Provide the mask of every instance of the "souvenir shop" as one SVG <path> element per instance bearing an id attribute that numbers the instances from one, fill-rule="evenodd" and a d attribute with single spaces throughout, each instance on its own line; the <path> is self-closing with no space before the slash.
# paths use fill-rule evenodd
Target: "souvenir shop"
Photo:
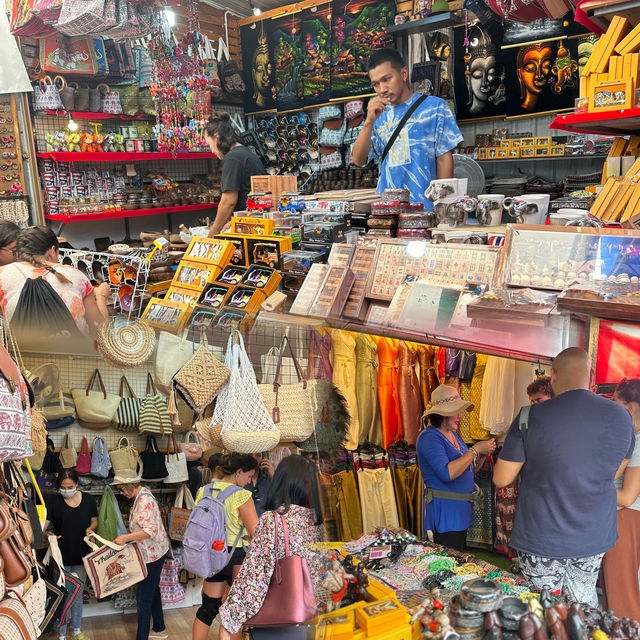
<path id="1" fill-rule="evenodd" d="M 139 469 L 161 507 L 174 552 L 162 571 L 161 588 L 165 609 L 198 605 L 202 584 L 181 565 L 181 541 L 197 489 L 211 478 L 206 459 L 216 451 L 267 452 L 274 465 L 292 452 L 311 457 L 321 469 L 326 597 L 317 622 L 325 638 L 445 638 L 452 629 L 470 639 L 500 626 L 504 637 L 535 637 L 539 610 L 556 637 L 618 632 L 636 638 L 636 624 L 539 594 L 519 576 L 473 555 L 496 550 L 508 558 L 518 488 L 494 489 L 490 458 L 475 478 L 480 488 L 463 554 L 425 541 L 423 486 L 414 448 L 435 388 L 447 383 L 474 405 L 459 426 L 467 444 L 495 437 L 499 446 L 520 407 L 528 404 L 527 385 L 549 373 L 551 358 L 570 345 L 589 350 L 599 391 L 608 394 L 620 379 L 640 377 L 639 311 L 640 289 L 640 144 L 637 102 L 640 17 L 600 7 L 575 10 L 567 2 L 503 3 L 350 0 L 308 1 L 284 7 L 277 0 L 184 2 L 13 0 L 8 23 L 0 15 L 0 52 L 18 71 L 10 86 L 0 86 L 0 218 L 20 225 L 47 224 L 61 237 L 60 262 L 78 269 L 95 287 L 107 283 L 109 318 L 92 339 L 69 345 L 17 344 L 9 329 L 2 332 L 7 351 L 30 385 L 34 410 L 23 415 L 22 440 L 1 457 L 10 502 L 0 501 L 0 515 L 16 533 L 21 572 L 3 573 L 7 597 L 0 601 L 0 624 L 10 608 L 29 626 L 19 636 L 30 639 L 57 628 L 74 597 L 85 597 L 85 617 L 135 611 L 135 586 L 107 597 L 92 579 L 81 594 L 57 559 L 45 558 L 41 528 L 46 500 L 56 492 L 55 475 L 61 468 L 78 470 L 81 490 L 98 498 L 98 534 L 111 541 L 127 528 L 128 505 L 108 487 L 116 472 Z M 361 131 L 372 91 L 365 64 L 373 49 L 395 46 L 407 59 L 412 90 L 445 99 L 465 139 L 454 152 L 454 178 L 433 181 L 421 203 L 402 188 L 376 192 L 378 166 L 354 167 L 350 149 Z M 236 212 L 223 232 L 207 237 L 221 198 L 221 164 L 203 140 L 204 123 L 213 111 L 224 111 L 265 167 L 265 175 L 252 176 L 246 211 Z M 5 390 L 21 407 L 27 387 Z M 248 420 L 236 407 L 250 408 L 260 420 Z"/>

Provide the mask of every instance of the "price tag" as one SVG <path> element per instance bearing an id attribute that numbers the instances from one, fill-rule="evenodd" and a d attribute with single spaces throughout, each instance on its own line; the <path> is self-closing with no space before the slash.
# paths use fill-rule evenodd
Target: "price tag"
<path id="1" fill-rule="evenodd" d="M 370 549 L 369 558 L 371 560 L 375 560 L 387 557 L 390 555 L 392 549 L 391 545 L 384 545 L 380 546 L 375 546 Z"/>

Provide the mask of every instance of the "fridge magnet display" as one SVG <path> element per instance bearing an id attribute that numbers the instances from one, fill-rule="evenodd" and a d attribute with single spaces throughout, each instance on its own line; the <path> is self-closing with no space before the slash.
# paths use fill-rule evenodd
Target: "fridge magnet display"
<path id="1" fill-rule="evenodd" d="M 396 11 L 396 3 L 389 0 L 336 0 L 332 5 L 332 49 L 331 72 L 331 98 L 338 98 L 369 93 L 372 92 L 367 70 L 367 64 L 372 50 L 385 46 L 385 31 L 388 26 L 393 25 Z"/>
<path id="2" fill-rule="evenodd" d="M 331 56 L 331 4 L 315 7 L 315 13 L 310 10 L 305 10 L 302 14 L 302 22 L 303 44 L 305 54 L 302 72 L 302 81 L 304 104 L 309 105 L 322 103 L 328 101 L 330 97 L 330 88 L 331 76 L 330 72 Z"/>
<path id="3" fill-rule="evenodd" d="M 301 19 L 299 13 L 274 20 L 274 30 L 271 35 L 273 56 L 275 63 L 275 75 L 274 80 L 276 104 L 279 110 L 286 110 L 297 109 L 303 107 L 302 92 L 302 71 L 304 64 L 304 51 L 302 41 Z"/>
<path id="4" fill-rule="evenodd" d="M 504 51 L 505 57 L 505 76 L 507 92 L 507 113 L 512 116 L 546 112 L 572 108 L 578 93 L 578 81 L 577 46 L 575 41 L 547 41 L 524 45 Z"/>
<path id="5" fill-rule="evenodd" d="M 269 45 L 269 34 L 265 30 L 265 21 L 261 21 L 255 29 L 255 24 L 241 26 L 241 40 L 243 56 L 243 75 L 247 90 L 244 94 L 245 111 L 249 113 L 268 110 L 275 107 L 274 90 L 274 66 Z M 266 21 L 269 25 L 272 21 Z"/>
<path id="6" fill-rule="evenodd" d="M 616 109 L 631 108 L 633 105 L 633 91 L 631 78 L 627 78 L 617 81 L 602 83 L 594 87 L 589 96 L 589 112 L 595 112 Z"/>
<path id="7" fill-rule="evenodd" d="M 454 29 L 455 39 L 454 51 L 456 56 L 455 67 L 459 70 L 464 69 L 464 73 L 455 73 L 455 89 L 457 113 L 458 119 L 467 119 L 500 115 L 506 113 L 506 91 L 504 82 L 505 74 L 502 54 L 500 47 L 502 40 L 502 27 L 496 20 L 483 25 L 473 24 L 467 29 Z"/>

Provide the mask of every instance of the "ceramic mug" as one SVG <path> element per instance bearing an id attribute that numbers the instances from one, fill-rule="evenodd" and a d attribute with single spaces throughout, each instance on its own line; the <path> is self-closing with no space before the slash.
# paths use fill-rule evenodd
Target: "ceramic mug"
<path id="1" fill-rule="evenodd" d="M 453 228 L 466 223 L 468 214 L 477 207 L 477 200 L 468 197 L 462 198 L 454 196 L 450 196 L 437 200 L 434 204 L 434 211 L 439 228 Z"/>
<path id="2" fill-rule="evenodd" d="M 505 196 L 501 194 L 481 194 L 477 196 L 478 204 L 476 211 L 476 217 L 480 225 L 487 226 L 496 226 L 500 224 L 502 216 L 503 204 Z"/>
<path id="3" fill-rule="evenodd" d="M 506 198 L 503 203 L 503 207 L 506 212 L 519 223 L 539 225 L 544 225 L 549 205 L 550 198 L 549 194 L 525 194 L 521 196 L 513 198 Z"/>
<path id="4" fill-rule="evenodd" d="M 429 186 L 425 191 L 425 195 L 429 200 L 434 201 L 444 198 L 451 197 L 461 197 L 467 194 L 466 193 L 467 179 L 448 179 L 432 180 Z"/>

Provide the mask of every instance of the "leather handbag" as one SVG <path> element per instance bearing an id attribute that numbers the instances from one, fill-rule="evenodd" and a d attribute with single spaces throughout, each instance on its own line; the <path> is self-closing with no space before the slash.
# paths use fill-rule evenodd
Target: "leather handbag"
<path id="1" fill-rule="evenodd" d="M 165 455 L 159 450 L 156 439 L 154 435 L 147 436 L 145 449 L 140 453 L 140 458 L 143 465 L 142 478 L 148 481 L 161 481 L 168 477 L 168 471 L 165 462 Z"/>
<path id="2" fill-rule="evenodd" d="M 202 446 L 200 445 L 196 431 L 190 430 L 185 434 L 184 441 L 180 445 L 180 449 L 185 455 L 187 461 L 197 461 L 202 457 L 203 451 Z M 195 439 L 195 442 L 190 441 Z"/>
<path id="3" fill-rule="evenodd" d="M 113 427 L 118 430 L 129 433 L 137 432 L 139 428 L 141 400 L 138 399 L 125 376 L 122 376 L 120 386 L 120 402 L 116 411 L 113 422 Z M 129 397 L 124 397 L 127 392 Z"/>
<path id="4" fill-rule="evenodd" d="M 123 437 L 119 440 L 117 448 L 112 450 L 109 455 L 115 476 L 121 471 L 134 470 L 137 468 L 139 457 L 138 451 L 131 445 L 126 437 Z"/>
<path id="5" fill-rule="evenodd" d="M 10 537 L 0 543 L 0 553 L 4 566 L 3 572 L 5 579 L 5 583 L 8 588 L 18 587 L 28 581 L 31 576 L 31 562 L 29 546 L 23 538 L 18 528 L 17 528 Z"/>
<path id="6" fill-rule="evenodd" d="M 91 473 L 92 463 L 91 456 L 89 449 L 87 438 L 83 437 L 82 439 L 80 451 L 78 455 L 77 463 L 75 467 L 75 471 L 79 474 L 83 475 L 87 475 Z"/>
<path id="7" fill-rule="evenodd" d="M 69 434 L 67 433 L 64 440 L 63 445 L 60 451 L 60 461 L 64 469 L 68 469 L 73 468 L 77 465 L 77 454 L 75 448 L 71 445 L 70 440 Z"/>
<path id="8" fill-rule="evenodd" d="M 274 542 L 276 562 L 265 599 L 257 614 L 245 622 L 246 626 L 257 627 L 274 627 L 278 626 L 302 624 L 308 621 L 317 615 L 317 603 L 314 589 L 308 565 L 306 558 L 291 554 L 289 543 L 289 535 L 286 517 L 273 511 L 275 530 L 275 537 Z M 278 558 L 278 534 L 279 526 L 283 527 L 285 554 L 283 558 Z"/>
<path id="9" fill-rule="evenodd" d="M 174 505 L 170 510 L 168 520 L 168 532 L 171 540 L 182 542 L 184 539 L 186 526 L 192 511 L 196 506 L 188 486 L 183 484 L 177 489 Z"/>
<path id="10" fill-rule="evenodd" d="M 187 465 L 187 460 L 184 452 L 179 451 L 174 435 L 172 433 L 168 438 L 167 450 L 165 462 L 165 466 L 167 471 L 167 477 L 163 479 L 165 484 L 174 484 L 188 482 L 189 478 L 189 473 Z"/>
<path id="11" fill-rule="evenodd" d="M 258 385 L 261 396 L 271 416 L 276 427 L 281 431 L 281 441 L 303 441 L 312 434 L 320 415 L 321 408 L 319 404 L 316 392 L 319 381 L 314 379 L 306 380 L 288 337 L 284 335 L 279 350 L 279 357 L 275 377 L 272 383 Z M 298 377 L 298 382 L 294 384 L 281 384 L 282 362 L 285 350 L 287 346 Z"/>
<path id="12" fill-rule="evenodd" d="M 101 430 L 108 428 L 112 421 L 121 399 L 119 395 L 112 394 L 108 394 L 104 385 L 100 372 L 97 368 L 93 374 L 86 389 L 73 389 L 72 394 L 76 409 L 79 423 L 86 428 Z M 100 391 L 91 390 L 96 382 L 99 382 L 100 387 Z"/>

